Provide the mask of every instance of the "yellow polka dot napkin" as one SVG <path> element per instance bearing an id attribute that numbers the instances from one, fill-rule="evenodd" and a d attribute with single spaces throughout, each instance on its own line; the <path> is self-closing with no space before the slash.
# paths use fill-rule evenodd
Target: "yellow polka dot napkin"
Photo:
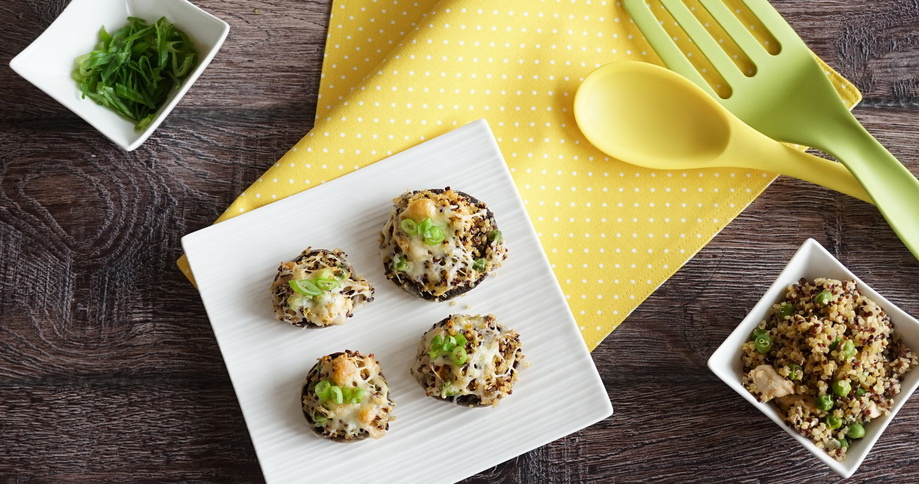
<path id="1" fill-rule="evenodd" d="M 592 69 L 617 60 L 659 62 L 619 2 L 594 0 L 531 0 L 524 2 L 496 2 L 489 0 L 335 0 L 332 6 L 315 127 L 232 204 L 218 222 L 350 172 L 481 117 L 491 126 L 544 248 L 589 348 L 593 349 L 651 293 L 709 241 L 772 181 L 772 174 L 738 169 L 663 171 L 643 169 L 607 157 L 590 145 L 576 128 L 571 105 L 580 82 Z M 858 90 L 829 70 L 850 106 L 859 100 Z M 693 52 L 693 46 L 673 33 L 687 52 Z M 191 278 L 184 259 L 179 264 Z"/>

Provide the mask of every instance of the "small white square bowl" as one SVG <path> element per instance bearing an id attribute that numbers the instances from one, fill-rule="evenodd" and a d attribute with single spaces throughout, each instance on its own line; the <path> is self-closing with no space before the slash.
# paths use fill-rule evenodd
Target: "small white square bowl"
<path id="1" fill-rule="evenodd" d="M 872 420 L 866 425 L 866 437 L 852 441 L 844 461 L 840 462 L 835 460 L 784 422 L 773 403 L 762 403 L 745 389 L 741 382 L 743 371 L 741 359 L 741 345 L 748 340 L 754 328 L 765 319 L 772 305 L 783 300 L 788 286 L 797 282 L 802 278 L 813 280 L 819 277 L 856 281 L 862 294 L 878 303 L 888 315 L 907 346 L 914 351 L 919 351 L 919 321 L 899 309 L 858 278 L 813 239 L 807 239 L 762 298 L 719 348 L 713 354 L 708 361 L 708 367 L 723 381 L 782 428 L 802 445 L 842 477 L 847 478 L 854 474 L 878 439 L 905 402 L 914 392 L 919 384 L 919 368 L 915 368 L 906 374 L 901 385 L 901 393 L 895 397 L 891 413 Z"/>
<path id="2" fill-rule="evenodd" d="M 229 31 L 229 24 L 183 0 L 73 0 L 60 15 L 41 35 L 10 62 L 10 67 L 24 78 L 78 115 L 119 146 L 128 151 L 136 149 L 154 132 L 208 65 L 223 43 Z M 161 17 L 165 17 L 192 38 L 199 55 L 199 64 L 178 90 L 173 91 L 148 127 L 142 131 L 136 131 L 133 123 L 107 108 L 98 105 L 88 98 L 82 99 L 79 87 L 71 76 L 77 57 L 92 51 L 99 42 L 98 31 L 103 25 L 110 34 L 125 25 L 129 16 L 141 18 L 151 24 Z"/>

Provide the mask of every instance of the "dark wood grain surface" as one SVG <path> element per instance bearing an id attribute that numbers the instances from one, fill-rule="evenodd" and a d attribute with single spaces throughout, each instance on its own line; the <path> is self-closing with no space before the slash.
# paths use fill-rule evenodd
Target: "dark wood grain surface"
<path id="1" fill-rule="evenodd" d="M 134 153 L 123 152 L 71 113 L 9 70 L 8 61 L 50 24 L 67 3 L 61 0 L 6 0 L 0 4 L 0 378 L 0 482 L 97 482 L 154 481 L 259 482 L 262 476 L 245 424 L 199 297 L 175 266 L 182 235 L 209 225 L 244 188 L 310 129 L 314 115 L 330 0 L 285 1 L 201 0 L 196 3 L 231 23 L 233 33 L 213 63 L 150 140 Z M 592 354 L 617 412 L 605 421 L 473 477 L 473 482 L 785 482 L 834 481 L 839 478 L 707 371 L 705 361 L 752 306 L 805 238 L 816 238 L 869 284 L 911 314 L 919 315 L 919 265 L 871 206 L 783 176 L 647 301 Z M 915 0 L 777 0 L 775 4 L 816 52 L 862 89 L 865 99 L 855 112 L 864 125 L 915 173 L 919 171 L 919 4 Z M 919 399 L 913 397 L 900 412 L 852 481 L 919 482 Z"/>

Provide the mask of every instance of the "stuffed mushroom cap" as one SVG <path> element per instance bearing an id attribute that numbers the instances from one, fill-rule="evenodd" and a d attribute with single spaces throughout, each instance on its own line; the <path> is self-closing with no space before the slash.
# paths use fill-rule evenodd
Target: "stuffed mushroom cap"
<path id="1" fill-rule="evenodd" d="M 281 263 L 270 287 L 277 319 L 299 327 L 324 327 L 343 324 L 351 317 L 356 308 L 373 300 L 374 290 L 368 281 L 355 273 L 353 268 L 347 261 L 347 255 L 341 250 L 312 249 L 308 247 L 293 261 Z"/>
<path id="2" fill-rule="evenodd" d="M 392 413 L 395 403 L 389 398 L 389 388 L 379 363 L 372 354 L 364 356 L 358 351 L 347 350 L 321 357 L 308 373 L 301 392 L 302 411 L 307 423 L 314 433 L 324 438 L 341 442 L 359 441 L 369 437 L 378 439 L 384 436 L 389 427 L 389 422 L 396 419 Z"/>
<path id="3" fill-rule="evenodd" d="M 487 208 L 486 204 L 463 192 L 448 188 L 406 192 L 393 200 L 393 208 L 380 236 L 380 251 L 386 277 L 410 293 L 431 301 L 445 301 L 472 290 L 499 267 L 507 257 L 507 249 L 493 213 Z"/>
<path id="4" fill-rule="evenodd" d="M 425 390 L 426 395 L 466 406 L 496 406 L 502 398 L 511 394 L 514 384 L 518 378 L 518 369 L 524 357 L 519 336 L 515 331 L 507 329 L 496 320 L 495 316 L 490 315 L 452 315 L 437 323 L 423 335 L 417 347 L 417 358 L 410 372 Z"/>

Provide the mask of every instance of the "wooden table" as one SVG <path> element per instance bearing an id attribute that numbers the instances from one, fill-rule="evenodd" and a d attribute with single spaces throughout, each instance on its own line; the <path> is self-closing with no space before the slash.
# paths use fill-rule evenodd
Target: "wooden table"
<path id="1" fill-rule="evenodd" d="M 6 64 L 59 15 L 65 0 L 5 0 L 0 7 L 0 278 L 0 482 L 261 481 L 260 469 L 230 382 L 199 297 L 175 266 L 182 235 L 209 225 L 244 188 L 310 129 L 313 121 L 330 2 L 263 0 L 257 2 L 201 0 L 196 3 L 232 24 L 231 35 L 216 59 L 152 138 L 134 153 L 124 153 L 56 102 L 14 74 Z M 755 481 L 795 482 L 837 480 L 836 476 L 706 370 L 706 359 L 753 305 L 806 236 L 817 239 L 868 283 L 910 314 L 919 315 L 919 266 L 872 206 L 784 176 L 644 303 L 593 354 L 617 413 L 605 421 L 473 477 L 472 482 Z M 860 87 L 866 97 L 855 113 L 867 128 L 916 174 L 919 167 L 919 3 L 907 0 L 776 0 L 776 5 L 817 53 Z M 911 399 L 890 426 L 852 481 L 918 481 L 919 398 Z"/>

